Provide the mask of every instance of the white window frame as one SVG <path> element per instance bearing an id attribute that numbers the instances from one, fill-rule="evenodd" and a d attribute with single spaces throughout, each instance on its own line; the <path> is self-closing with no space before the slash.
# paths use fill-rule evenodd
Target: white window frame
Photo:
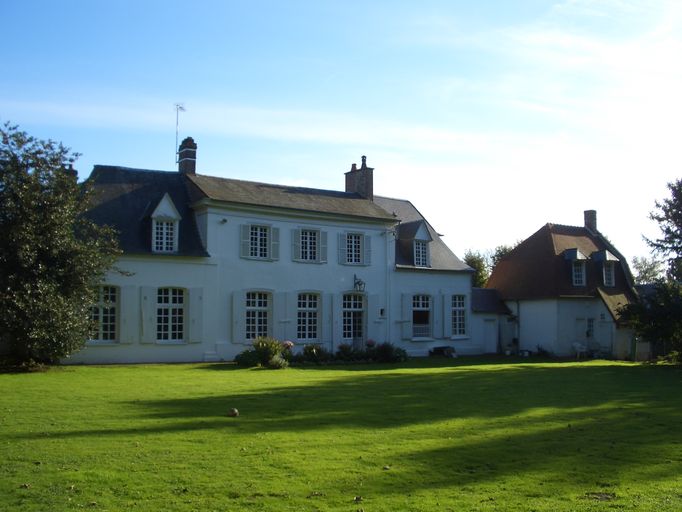
<path id="1" fill-rule="evenodd" d="M 357 338 L 364 339 L 365 333 L 365 299 L 364 295 L 357 293 L 345 293 L 342 298 L 342 338 L 346 341 L 352 341 Z M 354 336 L 358 332 L 353 332 L 353 328 L 356 324 L 354 323 L 358 313 L 361 315 L 360 330 L 359 336 Z"/>
<path id="2" fill-rule="evenodd" d="M 467 326 L 466 303 L 466 296 L 462 294 L 454 294 L 451 298 L 451 307 L 452 337 L 467 337 Z"/>
<path id="3" fill-rule="evenodd" d="M 311 292 L 302 292 L 297 294 L 297 340 L 304 342 L 320 341 L 320 325 L 319 321 L 320 317 L 320 294 Z"/>
<path id="4" fill-rule="evenodd" d="M 615 287 L 615 262 L 611 261 L 604 261 L 603 268 L 603 283 L 605 287 Z"/>
<path id="5" fill-rule="evenodd" d="M 156 292 L 156 339 L 157 343 L 166 344 L 174 344 L 185 343 L 187 339 L 187 313 L 188 299 L 186 289 L 177 287 L 159 287 Z"/>
<path id="6" fill-rule="evenodd" d="M 327 263 L 327 233 L 318 229 L 312 228 L 300 228 L 292 231 L 292 260 L 301 263 Z"/>
<path id="7" fill-rule="evenodd" d="M 432 338 L 432 327 L 433 321 L 432 306 L 433 302 L 431 296 L 424 294 L 416 294 L 412 296 L 412 338 L 417 339 Z M 418 323 L 416 320 L 420 317 L 426 316 L 423 314 L 426 313 L 427 319 L 426 323 L 422 322 Z"/>
<path id="8" fill-rule="evenodd" d="M 413 252 L 414 264 L 417 267 L 428 267 L 429 263 L 428 242 L 423 240 L 414 240 L 414 248 Z"/>
<path id="9" fill-rule="evenodd" d="M 240 254 L 241 258 L 264 261 L 274 261 L 279 259 L 279 229 L 268 224 L 253 223 L 249 224 L 245 224 L 241 226 Z"/>
<path id="10" fill-rule="evenodd" d="M 96 324 L 91 332 L 91 336 L 90 343 L 101 344 L 119 343 L 119 319 L 120 291 L 119 287 L 105 284 L 97 287 L 97 298 L 95 303 L 90 307 L 90 318 Z"/>
<path id="11" fill-rule="evenodd" d="M 584 260 L 574 260 L 572 263 L 572 282 L 573 286 L 586 286 L 586 265 Z"/>
<path id="12" fill-rule="evenodd" d="M 346 264 L 359 265 L 363 263 L 362 259 L 363 251 L 363 235 L 359 233 L 346 233 Z"/>
<path id="13" fill-rule="evenodd" d="M 179 220 L 169 218 L 161 217 L 152 219 L 152 251 L 155 253 L 174 253 L 178 251 Z"/>
<path id="14" fill-rule="evenodd" d="M 371 262 L 371 238 L 367 235 L 361 232 L 352 231 L 339 234 L 339 263 L 344 265 L 363 266 L 368 266 Z"/>
<path id="15" fill-rule="evenodd" d="M 272 293 L 264 291 L 248 291 L 245 296 L 245 340 L 252 341 L 260 337 L 270 336 L 271 330 L 272 306 Z"/>

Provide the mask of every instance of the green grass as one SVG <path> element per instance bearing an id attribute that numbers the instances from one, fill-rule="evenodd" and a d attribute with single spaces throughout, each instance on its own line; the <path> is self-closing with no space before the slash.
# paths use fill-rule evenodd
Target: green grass
<path id="1" fill-rule="evenodd" d="M 0 375 L 0 510 L 25 511 L 92 510 L 189 511 L 267 511 L 542 510 L 682 510 L 682 372 L 679 368 L 598 361 L 583 363 L 519 362 L 473 360 L 411 362 L 398 366 L 347 366 L 280 370 L 246 370 L 223 364 L 66 367 L 42 373 Z M 239 408 L 240 418 L 226 417 L 230 407 Z"/>

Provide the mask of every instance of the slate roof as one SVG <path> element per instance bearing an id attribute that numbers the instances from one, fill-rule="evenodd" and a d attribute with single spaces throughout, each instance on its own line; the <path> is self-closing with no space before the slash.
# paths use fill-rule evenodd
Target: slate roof
<path id="1" fill-rule="evenodd" d="M 511 314 L 510 310 L 502 300 L 497 289 L 472 288 L 471 301 L 471 307 L 472 311 L 478 313 L 501 314 Z"/>
<path id="2" fill-rule="evenodd" d="M 618 318 L 617 310 L 620 305 L 635 299 L 632 277 L 625 259 L 607 239 L 599 233 L 594 233 L 584 227 L 547 224 L 524 241 L 497 263 L 485 287 L 497 289 L 504 300 L 525 300 L 570 297 L 597 297 L 602 299 L 609 309 L 614 318 Z M 586 286 L 572 286 L 572 261 L 566 258 L 564 252 L 576 249 L 586 256 Z M 601 251 L 608 251 L 617 257 L 619 261 L 615 266 L 615 287 L 603 287 L 602 266 L 595 254 Z"/>
<path id="3" fill-rule="evenodd" d="M 386 211 L 371 201 L 355 193 L 351 193 L 301 187 L 269 184 L 201 175 L 188 175 L 188 179 L 193 183 L 204 196 L 210 199 L 237 204 L 283 208 L 351 216 L 391 222 L 395 222 L 395 218 Z"/>
<path id="4" fill-rule="evenodd" d="M 398 236 L 405 235 L 405 232 L 411 233 L 417 231 L 413 227 L 424 221 L 432 240 L 429 244 L 430 268 L 414 267 L 412 248 L 411 244 L 401 244 L 399 239 L 396 245 L 396 267 L 404 269 L 463 271 L 473 272 L 473 270 L 455 255 L 442 240 L 437 233 L 410 201 L 378 196 L 374 196 L 374 202 L 401 222 L 401 224 L 396 231 Z M 401 228 L 403 223 L 408 224 L 408 228 L 402 233 Z"/>
<path id="5" fill-rule="evenodd" d="M 88 212 L 87 216 L 97 223 L 110 225 L 118 231 L 120 248 L 127 254 L 153 254 L 151 250 L 151 215 L 165 193 L 169 194 L 181 218 L 179 229 L 178 252 L 172 255 L 203 257 L 208 255 L 201 241 L 193 212 L 189 205 L 191 201 L 184 175 L 176 172 L 155 171 L 113 166 L 96 165 L 87 181 L 93 186 L 93 205 Z M 158 256 L 167 256 L 164 254 L 153 253 Z"/>

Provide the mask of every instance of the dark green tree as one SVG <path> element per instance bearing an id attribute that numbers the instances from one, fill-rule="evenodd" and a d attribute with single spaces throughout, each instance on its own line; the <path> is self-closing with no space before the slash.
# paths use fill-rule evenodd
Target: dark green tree
<path id="1" fill-rule="evenodd" d="M 632 269 L 634 274 L 635 284 L 639 285 L 657 283 L 663 275 L 663 262 L 654 257 L 649 258 L 645 257 L 638 257 L 634 256 L 632 260 Z"/>
<path id="2" fill-rule="evenodd" d="M 475 270 L 472 276 L 472 285 L 475 287 L 484 287 L 490 275 L 490 268 L 486 256 L 479 251 L 467 250 L 464 256 L 464 262 Z"/>
<path id="3" fill-rule="evenodd" d="M 665 257 L 668 263 L 668 272 L 673 279 L 682 280 L 682 178 L 668 184 L 671 196 L 661 201 L 655 201 L 656 210 L 650 213 L 650 218 L 658 223 L 661 235 L 658 239 L 645 239 L 653 251 Z"/>
<path id="4" fill-rule="evenodd" d="M 518 242 L 514 245 L 505 245 L 505 244 L 497 246 L 489 255 L 489 264 L 491 271 L 497 264 L 500 260 L 514 249 L 520 242 Z"/>
<path id="5" fill-rule="evenodd" d="M 60 143 L 36 139 L 6 122 L 0 129 L 0 319 L 0 345 L 16 363 L 55 363 L 83 346 L 91 327 L 89 306 L 94 300 L 94 289 L 114 262 L 118 252 L 115 234 L 111 229 L 95 225 L 84 216 L 88 204 L 89 190 L 77 183 L 77 176 L 72 166 L 78 156 Z"/>

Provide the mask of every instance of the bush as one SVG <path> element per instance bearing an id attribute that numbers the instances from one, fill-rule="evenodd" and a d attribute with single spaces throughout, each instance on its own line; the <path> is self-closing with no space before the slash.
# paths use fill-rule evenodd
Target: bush
<path id="1" fill-rule="evenodd" d="M 377 345 L 374 349 L 374 361 L 382 363 L 402 362 L 407 360 L 407 354 L 405 350 L 395 346 L 388 342 L 385 342 Z"/>
<path id="2" fill-rule="evenodd" d="M 282 353 L 284 349 L 283 345 L 277 340 L 271 337 L 257 337 L 253 343 L 253 349 L 257 354 L 260 365 L 266 367 L 275 356 L 282 357 Z"/>
<path id="3" fill-rule="evenodd" d="M 267 367 L 271 369 L 283 369 L 288 368 L 289 364 L 288 360 L 280 354 L 272 357 L 268 362 Z"/>
<path id="4" fill-rule="evenodd" d="M 358 354 L 350 344 L 344 344 L 339 345 L 335 354 L 335 358 L 341 361 L 353 361 L 359 359 Z"/>
<path id="5" fill-rule="evenodd" d="M 234 359 L 238 366 L 247 367 L 255 367 L 260 365 L 260 359 L 258 353 L 252 349 L 247 349 L 237 355 Z"/>
<path id="6" fill-rule="evenodd" d="M 306 344 L 303 349 L 299 359 L 303 362 L 308 362 L 317 363 L 326 362 L 331 359 L 331 355 L 328 350 L 321 346 L 316 344 Z"/>

